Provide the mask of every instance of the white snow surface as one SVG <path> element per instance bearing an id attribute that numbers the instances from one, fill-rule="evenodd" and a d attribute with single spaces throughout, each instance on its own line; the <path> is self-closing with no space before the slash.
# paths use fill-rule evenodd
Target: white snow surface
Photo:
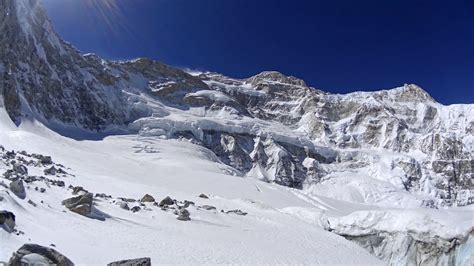
<path id="1" fill-rule="evenodd" d="M 96 199 L 96 208 L 109 217 L 104 221 L 90 219 L 71 212 L 61 205 L 61 201 L 72 196 L 70 190 L 45 184 L 34 184 L 47 189 L 45 193 L 36 192 L 33 186 L 27 186 L 27 199 L 21 200 L 0 185 L 0 208 L 16 213 L 17 229 L 25 233 L 17 236 L 0 229 L 0 261 L 7 261 L 13 252 L 25 243 L 35 243 L 46 246 L 54 244 L 54 248 L 79 265 L 103 265 L 112 261 L 147 256 L 156 264 L 330 264 L 380 264 L 380 262 L 359 246 L 325 230 L 313 220 L 325 219 L 321 208 L 292 189 L 251 179 L 224 174 L 222 170 L 225 166 L 217 162 L 208 150 L 184 141 L 164 140 L 133 135 L 108 137 L 99 141 L 77 141 L 60 136 L 34 121 L 26 121 L 18 128 L 11 122 L 4 109 L 0 108 L 0 141 L 8 150 L 20 150 L 51 155 L 55 161 L 66 166 L 76 176 L 63 178 L 67 185 L 82 186 L 92 192 L 137 199 L 148 193 L 160 200 L 168 195 L 179 200 L 192 200 L 198 205 L 208 204 L 224 210 L 239 209 L 249 213 L 246 217 L 190 207 L 192 221 L 186 222 L 178 221 L 173 213 L 163 211 L 147 203 L 145 209 L 136 213 L 124 210 L 105 199 Z M 210 195 L 210 200 L 197 197 L 201 192 Z M 336 209 L 340 201 L 330 201 L 329 205 Z M 28 199 L 38 204 L 36 208 L 28 203 Z"/>
<path id="2" fill-rule="evenodd" d="M 233 120 L 226 114 L 216 114 L 210 118 L 200 116 L 198 109 L 184 112 L 170 108 L 162 109 L 162 113 L 151 118 L 140 119 L 131 126 L 139 128 L 149 134 L 111 136 L 97 141 L 78 141 L 61 136 L 34 120 L 25 120 L 18 128 L 9 118 L 4 108 L 0 105 L 0 142 L 6 149 L 51 155 L 56 162 L 64 165 L 76 176 L 63 178 L 67 186 L 82 186 L 91 192 L 111 195 L 113 199 L 95 199 L 96 208 L 108 218 L 104 221 L 90 219 L 71 212 L 61 205 L 61 201 L 72 196 L 71 191 L 44 183 L 39 186 L 48 189 L 44 194 L 36 191 L 33 186 L 27 187 L 27 199 L 21 200 L 0 185 L 0 209 L 13 211 L 17 217 L 17 230 L 24 231 L 23 235 L 9 234 L 1 229 L 0 261 L 6 261 L 23 243 L 36 243 L 46 246 L 54 244 L 56 249 L 77 264 L 101 265 L 117 260 L 148 256 L 157 264 L 352 264 L 369 265 L 383 263 L 356 244 L 326 230 L 330 227 L 340 234 L 366 234 L 373 230 L 388 232 L 415 232 L 428 236 L 439 236 L 446 239 L 467 237 L 473 227 L 474 210 L 470 207 L 435 210 L 417 207 L 425 195 L 411 194 L 400 189 L 395 170 L 388 172 L 388 160 L 354 171 L 333 169 L 333 173 L 317 184 L 309 184 L 301 191 L 261 181 L 256 173 L 257 178 L 237 176 L 235 170 L 225 165 L 209 150 L 184 140 L 163 139 L 157 136 L 172 134 L 174 130 L 192 129 L 198 137 L 199 131 L 217 128 L 224 131 L 252 130 L 256 134 L 270 134 L 274 138 L 301 146 L 315 145 L 303 139 L 287 133 L 291 130 L 279 124 L 260 121 Z M 192 220 L 188 222 L 178 221 L 172 212 L 166 212 L 148 203 L 141 212 L 134 213 L 122 209 L 111 201 L 119 197 L 138 199 L 148 193 L 158 201 L 167 196 L 180 200 L 190 200 L 199 205 L 213 205 L 218 211 L 208 211 L 194 207 L 189 208 Z M 241 209 L 249 214 L 245 216 L 220 213 L 220 210 Z M 395 156 L 386 152 L 366 151 L 368 156 L 387 158 Z M 209 195 L 210 199 L 198 198 L 201 193 Z M 28 199 L 38 204 L 36 208 L 28 203 Z M 157 103 L 155 111 L 165 108 Z M 34 174 L 41 175 L 36 169 L 30 169 Z M 130 207 L 139 205 L 131 202 Z"/>

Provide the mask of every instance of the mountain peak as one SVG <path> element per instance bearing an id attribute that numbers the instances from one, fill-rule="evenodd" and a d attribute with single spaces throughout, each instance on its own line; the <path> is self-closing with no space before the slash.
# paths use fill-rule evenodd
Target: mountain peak
<path id="1" fill-rule="evenodd" d="M 263 83 L 279 83 L 291 85 L 307 87 L 306 83 L 302 80 L 292 76 L 287 76 L 277 71 L 265 71 L 251 77 L 246 81 L 249 83 L 253 85 L 257 85 Z"/>
<path id="2" fill-rule="evenodd" d="M 435 102 L 435 100 L 430 96 L 428 92 L 427 92 L 416 84 L 404 84 L 403 86 L 392 90 L 396 93 L 398 99 L 400 100 L 413 101 L 423 101 L 421 102 L 430 101 Z"/>

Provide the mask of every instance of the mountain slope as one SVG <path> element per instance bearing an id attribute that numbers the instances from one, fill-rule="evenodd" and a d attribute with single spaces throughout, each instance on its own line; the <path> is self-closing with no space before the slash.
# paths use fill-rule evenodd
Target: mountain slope
<path id="1" fill-rule="evenodd" d="M 319 211 L 304 201 L 293 196 L 291 191 L 279 186 L 222 174 L 220 168 L 225 167 L 208 160 L 211 154 L 198 146 L 170 140 L 162 140 L 130 136 L 111 137 L 101 141 L 76 141 L 62 137 L 38 124 L 32 125 L 23 124 L 20 129 L 0 131 L 0 142 L 9 144 L 8 149 L 22 150 L 27 148 L 29 153 L 38 153 L 52 155 L 53 161 L 64 165 L 67 172 L 75 176 L 45 176 L 50 179 L 57 179 L 66 182 L 65 187 L 58 187 L 47 181 L 37 181 L 27 184 L 27 200 L 21 200 L 10 192 L 0 190 L 0 209 L 14 210 L 17 217 L 17 229 L 24 233 L 17 236 L 1 230 L 0 260 L 7 261 L 12 252 L 25 242 L 32 242 L 47 246 L 51 244 L 77 264 L 102 265 L 115 260 L 143 256 L 151 257 L 154 263 L 173 264 L 231 263 L 256 264 L 263 262 L 272 263 L 314 263 L 318 264 L 379 263 L 365 251 L 340 237 L 285 213 L 280 210 L 295 205 L 319 213 Z M 107 216 L 105 221 L 87 218 L 71 212 L 65 213 L 60 201 L 71 196 L 72 189 L 67 189 L 68 185 L 81 186 L 97 195 L 104 193 L 112 198 L 95 197 L 95 207 Z M 141 211 L 135 213 L 119 208 L 120 198 L 141 199 L 145 193 L 149 193 L 159 201 L 167 196 L 177 199 L 195 201 L 196 207 L 188 207 L 192 218 L 190 222 L 177 221 L 172 211 L 163 211 L 151 203 L 129 202 L 129 207 L 140 206 Z M 225 210 L 240 209 L 249 213 L 245 216 L 219 213 L 221 209 Z M 29 175 L 42 175 L 43 168 L 30 166 Z M 205 204 L 214 206 L 218 209 L 209 211 L 197 207 Z M 198 198 L 201 193 L 209 194 L 209 199 Z M 36 191 L 35 187 L 45 188 L 45 192 Z M 38 206 L 29 205 L 28 200 L 34 202 Z"/>
<path id="2" fill-rule="evenodd" d="M 124 125 L 137 117 L 147 115 L 141 110 L 133 109 L 126 93 L 139 93 L 145 89 L 148 79 L 153 78 L 162 81 L 178 80 L 175 87 L 186 88 L 192 85 L 205 85 L 183 72 L 146 59 L 122 63 L 106 62 L 93 55 L 83 56 L 73 47 L 58 37 L 38 0 L 25 1 L 2 0 L 0 17 L 2 34 L 0 41 L 0 68 L 3 77 L 1 81 L 7 109 L 13 120 L 17 121 L 21 117 L 30 117 L 52 123 L 63 123 L 94 130 L 103 129 L 111 125 Z"/>

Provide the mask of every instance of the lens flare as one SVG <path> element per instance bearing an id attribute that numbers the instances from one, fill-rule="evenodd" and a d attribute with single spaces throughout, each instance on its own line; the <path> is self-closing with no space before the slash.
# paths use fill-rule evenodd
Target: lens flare
<path id="1" fill-rule="evenodd" d="M 123 14 L 121 5 L 118 3 L 121 1 L 113 0 L 84 0 L 84 3 L 88 9 L 91 9 L 93 16 L 98 16 L 99 20 L 103 22 L 111 33 L 116 34 L 122 33 L 124 32 L 131 33 L 130 29 L 128 28 L 126 22 L 125 24 L 126 19 Z"/>

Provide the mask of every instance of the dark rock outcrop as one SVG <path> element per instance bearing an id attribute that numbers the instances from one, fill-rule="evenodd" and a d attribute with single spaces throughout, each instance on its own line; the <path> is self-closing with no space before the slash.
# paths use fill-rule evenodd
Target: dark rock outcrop
<path id="1" fill-rule="evenodd" d="M 141 200 L 141 202 L 155 202 L 155 201 L 154 197 L 148 194 L 147 194 L 143 196 Z"/>
<path id="2" fill-rule="evenodd" d="M 130 210 L 130 209 L 129 205 L 125 202 L 118 202 L 117 205 L 121 208 L 125 210 Z"/>
<path id="3" fill-rule="evenodd" d="M 14 231 L 16 223 L 16 219 L 15 215 L 11 212 L 3 210 L 4 211 L 0 211 L 0 227 L 1 227 L 5 230 L 10 233 Z"/>
<path id="4" fill-rule="evenodd" d="M 177 211 L 177 216 L 178 214 L 177 220 L 183 221 L 187 221 L 191 220 L 190 216 L 190 212 L 187 209 L 183 208 Z"/>
<path id="5" fill-rule="evenodd" d="M 71 260 L 57 251 L 51 248 L 46 247 L 35 244 L 25 244 L 13 254 L 9 261 L 9 265 L 13 266 L 32 265 L 50 265 L 73 266 L 74 264 Z"/>
<path id="6" fill-rule="evenodd" d="M 162 200 L 159 204 L 158 206 L 161 207 L 170 206 L 175 204 L 175 200 L 174 200 L 168 196 Z"/>
<path id="7" fill-rule="evenodd" d="M 26 175 L 28 174 L 28 170 L 26 166 L 22 164 L 18 163 L 14 163 L 16 164 L 13 164 L 13 171 L 18 174 L 21 175 Z"/>
<path id="8" fill-rule="evenodd" d="M 233 210 L 225 211 L 226 214 L 234 214 L 244 216 L 248 214 L 247 212 L 244 212 L 240 210 L 236 209 L 237 210 Z"/>
<path id="9" fill-rule="evenodd" d="M 107 266 L 151 266 L 151 259 L 147 257 L 144 258 L 132 259 L 118 261 L 107 264 Z"/>
<path id="10" fill-rule="evenodd" d="M 216 207 L 209 205 L 201 205 L 203 206 L 199 206 L 198 208 L 210 211 L 218 209 Z"/>
<path id="11" fill-rule="evenodd" d="M 25 199 L 26 197 L 26 191 L 22 180 L 20 179 L 11 182 L 9 186 L 10 190 L 19 198 L 21 199 Z"/>
<path id="12" fill-rule="evenodd" d="M 135 206 L 130 209 L 133 213 L 134 213 L 138 212 L 142 209 L 138 206 Z"/>
<path id="13" fill-rule="evenodd" d="M 55 166 L 51 166 L 51 167 L 44 170 L 44 174 L 47 175 L 56 175 L 58 170 Z"/>
<path id="14" fill-rule="evenodd" d="M 469 251 L 469 247 L 474 243 L 474 239 L 443 239 L 437 236 L 427 237 L 410 233 L 403 232 L 397 233 L 379 232 L 381 233 L 362 235 L 342 235 L 343 237 L 356 243 L 380 259 L 390 264 L 405 265 L 463 265 L 470 258 L 474 258 L 474 254 Z"/>
<path id="15" fill-rule="evenodd" d="M 93 204 L 93 194 L 91 193 L 86 193 L 86 194 L 71 198 L 64 200 L 62 203 L 65 207 L 74 212 L 87 217 L 91 215 Z"/>

